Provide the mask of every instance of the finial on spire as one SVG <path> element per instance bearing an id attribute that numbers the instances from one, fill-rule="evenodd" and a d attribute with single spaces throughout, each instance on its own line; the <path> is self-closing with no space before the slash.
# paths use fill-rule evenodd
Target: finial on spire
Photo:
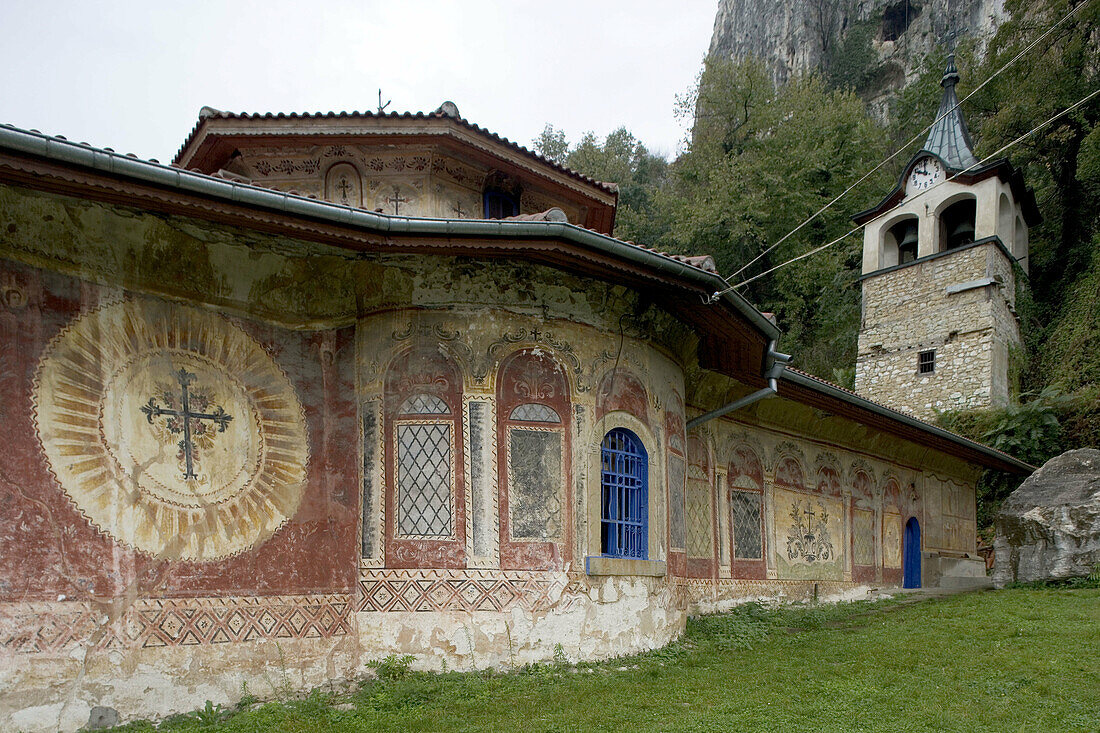
<path id="1" fill-rule="evenodd" d="M 953 50 L 948 56 L 947 63 L 941 82 L 941 86 L 945 88 L 950 85 L 953 86 L 959 82 L 960 76 L 955 61 L 955 54 Z"/>
<path id="2" fill-rule="evenodd" d="M 939 157 L 949 168 L 957 171 L 966 170 L 978 165 L 978 161 L 973 152 L 973 147 L 956 92 L 954 87 L 960 78 L 955 62 L 955 56 L 953 52 L 948 55 L 946 68 L 941 81 L 944 90 L 935 121 L 929 131 L 923 150 Z"/>

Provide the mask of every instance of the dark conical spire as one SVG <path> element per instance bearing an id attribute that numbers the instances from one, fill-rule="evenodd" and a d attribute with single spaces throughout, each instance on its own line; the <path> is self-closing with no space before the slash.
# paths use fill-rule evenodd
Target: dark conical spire
<path id="1" fill-rule="evenodd" d="M 930 130 L 922 150 L 938 155 L 950 169 L 962 170 L 977 166 L 979 161 L 973 153 L 971 140 L 954 87 L 960 78 L 955 62 L 954 54 L 950 54 L 941 84 L 944 90 L 940 106 L 936 115 L 936 121 Z"/>

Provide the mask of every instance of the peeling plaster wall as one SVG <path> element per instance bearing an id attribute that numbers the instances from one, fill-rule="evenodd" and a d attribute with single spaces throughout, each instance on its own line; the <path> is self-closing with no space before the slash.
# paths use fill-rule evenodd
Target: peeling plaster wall
<path id="1" fill-rule="evenodd" d="M 687 616 L 765 598 L 856 597 L 872 586 L 900 583 L 900 521 L 918 516 L 927 553 L 973 554 L 974 466 L 788 400 L 772 399 L 686 434 L 686 420 L 748 391 L 698 366 L 695 335 L 667 313 L 620 286 L 523 263 L 390 255 L 350 259 L 331 248 L 9 188 L 0 188 L 0 405 L 10 439 L 0 461 L 0 555 L 15 559 L 0 569 L 0 727 L 33 730 L 78 729 L 95 705 L 115 707 L 125 720 L 237 701 L 243 690 L 271 697 L 366 673 L 369 660 L 409 653 L 423 669 L 508 668 L 553 658 L 558 645 L 569 659 L 595 659 L 658 648 L 682 633 Z M 642 575 L 587 575 L 585 558 L 600 554 L 600 442 L 613 427 L 628 427 L 644 441 L 649 459 L 649 557 Z M 396 438 L 400 424 L 445 425 L 450 436 L 444 520 L 437 536 L 407 536 L 395 512 L 403 495 Z M 560 484 L 525 487 L 509 461 L 506 437 L 517 428 L 560 437 Z M 207 425 L 223 408 L 225 429 L 192 435 L 191 463 L 170 421 L 185 380 Z M 513 532 L 512 501 L 545 508 L 552 533 Z M 553 407 L 556 421 L 528 423 L 499 407 L 530 402 Z M 253 425 L 267 447 L 254 468 L 222 470 L 248 453 Z M 441 399 L 441 411 L 407 415 L 406 395 Z M 791 538 L 820 520 L 828 546 L 807 547 Z M 754 541 L 733 508 L 759 500 Z M 125 476 L 110 493 L 83 471 L 87 466 Z M 65 442 L 69 427 L 123 436 L 100 450 L 94 432 Z M 62 355 L 83 365 L 44 382 Z M 272 499 L 217 513 L 261 489 Z M 192 506 L 181 487 L 214 494 Z M 92 450 L 85 462 L 65 463 L 72 450 Z M 186 542 L 158 544 L 174 526 Z M 279 443 L 300 428 L 305 445 Z M 44 414 L 68 427 L 43 430 Z"/>

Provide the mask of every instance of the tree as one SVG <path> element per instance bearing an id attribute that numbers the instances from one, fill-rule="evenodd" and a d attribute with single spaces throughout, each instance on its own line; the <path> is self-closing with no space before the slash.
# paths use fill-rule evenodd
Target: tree
<path id="1" fill-rule="evenodd" d="M 1100 320 L 1097 316 L 1096 298 L 1100 289 L 1100 97 L 1094 99 L 1013 147 L 1007 154 L 1023 170 L 1028 184 L 1035 188 L 1044 222 L 1029 233 L 1031 298 L 1024 298 L 1021 314 L 1029 353 L 1023 388 L 1035 391 L 1055 381 L 1070 391 L 1100 379 Z M 1005 6 L 1012 16 L 997 31 L 977 78 L 990 76 L 1076 7 L 1078 12 L 1018 61 L 975 96 L 979 152 L 987 156 L 1100 88 L 1100 4 L 1072 0 L 1008 1 Z"/>
<path id="2" fill-rule="evenodd" d="M 683 109 L 695 109 L 696 120 L 689 150 L 674 163 L 671 200 L 672 238 L 677 251 L 714 254 L 722 273 L 732 275 L 835 197 L 884 157 L 885 135 L 868 114 L 862 101 L 850 91 L 830 90 L 817 75 L 795 78 L 777 90 L 758 61 L 738 64 L 713 57 L 706 62 L 695 93 L 682 100 Z M 854 363 L 859 319 L 859 289 L 857 281 L 862 249 L 859 237 L 851 237 L 830 248 L 755 281 L 739 291 L 760 308 L 777 313 L 787 346 L 798 355 L 800 366 L 828 378 Z M 889 174 L 867 181 L 860 190 L 839 202 L 731 281 L 735 283 L 834 239 L 853 227 L 850 218 L 890 184 Z"/>
<path id="3" fill-rule="evenodd" d="M 569 151 L 569 145 L 564 131 L 556 128 L 547 123 L 542 132 L 533 142 L 533 147 L 538 154 L 556 163 L 564 165 Z"/>
<path id="4" fill-rule="evenodd" d="M 667 227 L 657 208 L 657 193 L 665 183 L 669 164 L 665 159 L 652 153 L 624 127 L 617 128 L 601 140 L 594 132 L 586 132 L 575 146 L 570 146 L 564 133 L 548 124 L 541 135 L 534 142 L 535 148 L 540 154 L 599 181 L 619 185 L 619 197 L 615 233 L 619 238 L 649 243 L 661 239 Z"/>

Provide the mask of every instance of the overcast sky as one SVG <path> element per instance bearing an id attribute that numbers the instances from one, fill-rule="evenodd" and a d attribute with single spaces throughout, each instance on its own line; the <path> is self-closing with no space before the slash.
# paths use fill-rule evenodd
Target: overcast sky
<path id="1" fill-rule="evenodd" d="M 389 111 L 431 111 L 448 98 L 456 103 L 464 118 L 527 146 L 547 122 L 565 130 L 572 143 L 589 129 L 601 136 L 624 125 L 656 153 L 674 155 L 685 135 L 685 123 L 675 116 L 675 98 L 693 85 L 709 43 L 718 0 L 634 1 L 557 0 L 553 2 L 408 0 L 214 1 L 210 0 L 97 2 L 0 0 L 0 121 L 168 162 L 192 127 L 203 104 L 233 112 L 374 110 L 380 86 Z"/>

